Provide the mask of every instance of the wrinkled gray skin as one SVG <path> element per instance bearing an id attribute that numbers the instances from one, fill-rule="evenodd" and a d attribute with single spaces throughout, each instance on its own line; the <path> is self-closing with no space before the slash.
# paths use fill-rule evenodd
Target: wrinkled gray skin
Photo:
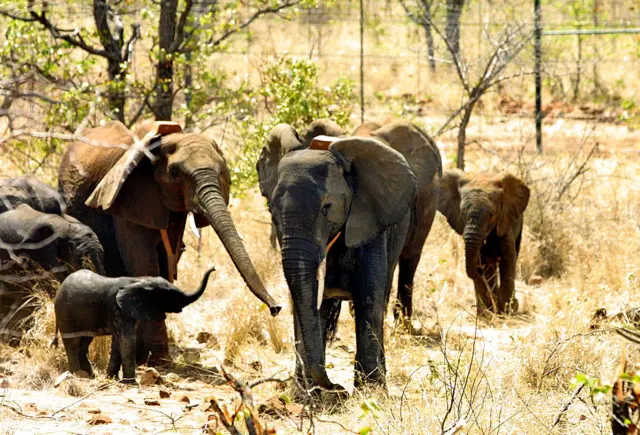
<path id="1" fill-rule="evenodd" d="M 121 367 L 123 374 L 123 383 L 135 383 L 136 351 L 136 328 L 139 321 L 146 320 L 165 320 L 165 313 L 179 313 L 186 306 L 198 300 L 205 290 L 212 268 L 204 274 L 200 287 L 193 293 L 187 294 L 161 277 L 113 278 L 104 277 L 87 270 L 81 270 L 72 274 L 64 281 L 55 298 L 56 336 L 51 345 L 57 345 L 57 331 L 59 331 L 66 350 L 70 372 L 75 373 L 82 370 L 91 376 L 93 372 L 88 357 L 88 348 L 94 337 L 108 335 L 112 336 L 111 352 L 107 370 L 108 376 L 117 378 Z"/>
<path id="2" fill-rule="evenodd" d="M 327 334 L 337 321 L 341 300 L 354 300 L 357 348 L 355 367 L 355 387 L 368 383 L 385 385 L 386 368 L 383 339 L 383 322 L 393 274 L 408 229 L 410 206 L 416 192 L 416 177 L 402 155 L 384 144 L 369 138 L 341 139 L 333 143 L 328 151 L 306 150 L 292 126 L 282 124 L 274 128 L 257 164 L 262 193 L 269 199 L 271 215 L 282 251 L 282 264 L 293 302 L 296 349 L 301 358 L 297 363 L 296 373 L 300 381 L 307 381 L 328 390 L 345 391 L 342 387 L 330 381 L 325 368 L 325 351 Z M 319 285 L 317 274 L 321 262 L 326 256 L 326 274 L 321 305 L 318 309 Z M 337 235 L 337 240 L 327 254 L 327 246 Z"/>
<path id="3" fill-rule="evenodd" d="M 103 145 L 96 146 L 80 141 L 71 144 L 62 159 L 59 170 L 59 190 L 64 194 L 71 214 L 92 228 L 97 234 L 105 249 L 107 276 L 160 276 L 169 279 L 168 260 L 160 233 L 166 229 L 173 252 L 179 257 L 183 247 L 182 237 L 188 212 L 192 212 L 199 227 L 210 225 L 215 231 L 250 291 L 269 307 L 273 316 L 281 309 L 267 291 L 258 275 L 239 235 L 227 207 L 230 185 L 230 176 L 226 162 L 215 142 L 204 135 L 175 133 L 164 136 L 151 147 L 152 159 L 141 150 L 133 146 L 133 133 L 120 122 L 111 122 L 102 126 L 84 131 L 83 137 Z M 168 360 L 168 337 L 165 322 L 146 321 L 141 328 L 141 338 L 138 342 L 140 361 L 149 358 L 148 365 L 162 364 Z M 105 210 L 85 204 L 104 177 L 116 173 L 118 180 L 110 180 L 109 186 L 121 185 L 113 204 Z M 133 162 L 138 157 L 139 163 L 128 172 L 117 172 L 124 154 Z M 152 124 L 142 123 L 135 133 L 141 139 L 150 129 Z"/>
<path id="4" fill-rule="evenodd" d="M 329 119 L 322 118 L 313 121 L 306 127 L 301 136 L 301 137 L 294 140 L 285 137 L 284 146 L 286 150 L 286 143 L 296 143 L 299 139 L 304 148 L 309 148 L 313 139 L 318 136 L 322 135 L 336 137 L 343 137 L 347 133 L 337 123 Z M 274 224 L 271 225 L 270 244 L 273 249 L 277 249 L 277 236 Z M 272 140 L 279 140 L 272 135 Z M 276 159 L 279 161 L 283 154 Z"/>
<path id="5" fill-rule="evenodd" d="M 35 210 L 43 212 L 61 215 L 66 212 L 66 205 L 61 195 L 55 189 L 39 180 L 34 175 L 24 175 L 10 179 L 0 179 L 0 213 L 16 208 L 20 204 L 26 204 Z"/>
<path id="6" fill-rule="evenodd" d="M 13 209 L 0 214 L 0 259 L 3 263 L 0 272 L 0 317 L 0 330 L 7 336 L 18 338 L 22 335 L 22 331 L 29 326 L 28 319 L 35 308 L 29 302 L 34 280 L 40 280 L 45 289 L 49 290 L 46 281 L 42 275 L 42 270 L 49 271 L 60 282 L 73 271 L 86 267 L 89 261 L 98 272 L 104 273 L 104 253 L 98 238 L 90 228 L 71 216 L 42 213 L 33 209 L 24 203 Z M 26 275 L 32 277 L 24 282 Z M 55 290 L 50 289 L 52 295 Z"/>
<path id="7" fill-rule="evenodd" d="M 459 170 L 449 170 L 444 173 L 438 205 L 438 209 L 447 219 L 452 228 L 463 237 L 465 245 L 465 260 L 467 276 L 473 280 L 476 294 L 478 316 L 490 313 L 507 314 L 517 312 L 518 302 L 515 296 L 515 287 L 516 265 L 521 243 L 523 224 L 523 215 L 530 197 L 530 190 L 521 180 L 510 174 L 485 172 L 474 175 L 466 174 Z"/>
<path id="8" fill-rule="evenodd" d="M 403 154 L 413 171 L 418 177 L 418 189 L 415 200 L 411 207 L 409 231 L 399 259 L 398 290 L 397 301 L 394 307 L 394 313 L 396 320 L 402 319 L 404 324 L 411 333 L 418 333 L 411 325 L 414 276 L 421 258 L 423 248 L 433 223 L 437 207 L 439 187 L 439 181 L 442 175 L 442 162 L 438 147 L 427 133 L 416 125 L 407 121 L 391 119 L 385 123 L 367 121 L 352 131 L 351 136 L 372 137 L 388 145 Z M 325 119 L 320 119 L 315 121 L 305 130 L 303 144 L 307 148 L 314 137 L 320 135 L 341 136 L 345 134 L 335 122 Z M 283 147 L 287 148 L 287 143 L 294 143 L 284 134 Z"/>
<path id="9" fill-rule="evenodd" d="M 399 259 L 398 288 L 397 302 L 394 307 L 394 313 L 396 320 L 402 319 L 407 329 L 412 333 L 418 333 L 411 324 L 414 277 L 421 258 L 423 248 L 433 223 L 437 207 L 439 191 L 439 183 L 442 176 L 442 162 L 439 150 L 432 138 L 423 129 L 412 123 L 401 120 L 391 120 L 383 124 L 375 122 L 366 122 L 358 127 L 352 132 L 352 136 L 372 137 L 381 141 L 402 153 L 405 157 L 418 178 L 418 189 L 415 200 L 412 204 L 409 231 Z"/>

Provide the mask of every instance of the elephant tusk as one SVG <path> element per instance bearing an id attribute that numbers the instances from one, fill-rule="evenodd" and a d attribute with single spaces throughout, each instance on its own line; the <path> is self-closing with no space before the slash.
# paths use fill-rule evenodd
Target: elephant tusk
<path id="1" fill-rule="evenodd" d="M 191 231 L 198 240 L 202 239 L 201 238 L 201 234 L 200 231 L 197 227 L 195 221 L 194 215 L 190 212 L 187 217 L 188 223 L 189 223 L 189 227 Z"/>
<path id="2" fill-rule="evenodd" d="M 319 310 L 323 300 L 324 289 L 324 285 L 326 272 L 326 256 L 331 248 L 335 243 L 341 234 L 339 231 L 336 236 L 328 243 L 325 253 L 325 257 L 320 264 L 317 272 L 318 284 L 318 293 L 317 306 Z"/>
<path id="3" fill-rule="evenodd" d="M 335 243 L 341 234 L 341 232 L 338 232 L 336 236 L 328 243 L 325 254 L 328 254 L 331 248 Z"/>
<path id="4" fill-rule="evenodd" d="M 324 291 L 326 271 L 326 256 L 320 264 L 318 268 L 317 274 L 318 280 L 318 290 L 317 307 L 319 310 L 323 300 L 324 295 Z"/>

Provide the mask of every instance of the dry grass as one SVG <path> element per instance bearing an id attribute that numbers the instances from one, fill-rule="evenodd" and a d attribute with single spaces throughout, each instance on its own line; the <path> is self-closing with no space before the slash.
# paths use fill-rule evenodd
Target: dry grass
<path id="1" fill-rule="evenodd" d="M 517 288 L 522 314 L 511 318 L 496 318 L 475 324 L 473 286 L 465 276 L 462 240 L 450 230 L 441 216 L 437 217 L 415 280 L 416 323 L 421 323 L 426 335 L 414 338 L 394 329 L 389 314 L 385 340 L 388 360 L 388 396 L 376 391 L 357 392 L 337 413 L 325 415 L 315 422 L 318 433 L 340 433 L 344 430 L 330 420 L 356 431 L 370 425 L 374 433 L 395 434 L 439 433 L 457 427 L 464 433 L 607 433 L 610 402 L 606 396 L 589 396 L 585 389 L 556 423 L 559 413 L 572 394 L 572 377 L 581 372 L 611 384 L 622 341 L 606 330 L 590 330 L 590 319 L 597 308 L 604 307 L 611 313 L 637 304 L 640 262 L 638 235 L 640 185 L 635 178 L 640 164 L 635 154 L 609 149 L 593 154 L 586 165 L 590 170 L 576 179 L 558 200 L 558 194 L 595 139 L 603 141 L 602 135 L 586 141 L 583 149 L 560 140 L 543 157 L 504 148 L 472 148 L 469 160 L 473 169 L 496 168 L 510 170 L 528 179 L 534 193 L 527 212 Z M 187 248 L 179 268 L 179 285 L 190 291 L 197 286 L 204 271 L 214 264 L 217 269 L 202 300 L 168 319 L 177 366 L 197 366 L 207 371 L 224 363 L 244 379 L 293 373 L 292 322 L 288 292 L 281 271 L 279 255 L 269 247 L 269 217 L 257 192 L 251 192 L 245 199 L 232 201 L 231 209 L 252 258 L 271 292 L 286 306 L 279 317 L 272 319 L 245 287 L 213 231 L 204 229 L 200 253 L 196 238 L 187 232 Z M 46 302 L 26 343 L 18 349 L 1 347 L 0 357 L 15 370 L 9 378 L 10 386 L 53 393 L 53 380 L 66 368 L 62 349 L 50 349 L 47 344 L 54 330 L 51 302 Z M 337 341 L 328 351 L 329 376 L 336 382 L 351 386 L 355 345 L 353 322 L 347 310 L 343 310 Z M 107 338 L 93 343 L 91 356 L 101 381 L 109 349 Z M 78 381 L 59 388 L 64 396 L 82 395 L 92 385 Z M 255 388 L 258 401 L 280 393 L 272 384 Z M 220 346 L 195 341 L 199 332 L 212 332 Z M 542 275 L 545 281 L 534 287 L 525 283 L 532 274 Z M 290 421 L 277 419 L 275 426 L 293 430 Z M 444 156 L 450 155 L 451 149 L 441 143 Z M 372 398 L 380 409 L 366 405 Z M 498 138 L 502 125 L 494 127 Z M 209 379 L 203 370 L 200 380 Z"/>

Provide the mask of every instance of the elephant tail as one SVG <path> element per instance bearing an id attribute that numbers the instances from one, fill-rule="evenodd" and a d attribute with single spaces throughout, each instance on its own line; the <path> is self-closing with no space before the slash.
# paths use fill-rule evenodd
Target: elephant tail
<path id="1" fill-rule="evenodd" d="M 59 329 L 57 323 L 56 324 L 55 329 L 54 336 L 53 340 L 50 343 L 50 347 L 58 347 L 58 335 Z"/>

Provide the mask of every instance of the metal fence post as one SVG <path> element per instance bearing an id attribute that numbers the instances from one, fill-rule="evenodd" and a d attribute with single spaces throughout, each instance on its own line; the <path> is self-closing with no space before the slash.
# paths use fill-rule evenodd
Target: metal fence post
<path id="1" fill-rule="evenodd" d="M 535 72 L 535 114 L 536 136 L 536 148 L 538 153 L 542 153 L 542 107 L 541 84 L 541 17 L 540 0 L 534 0 L 534 42 Z"/>
<path id="2" fill-rule="evenodd" d="M 361 116 L 361 123 L 364 123 L 364 115 L 365 111 L 364 102 L 364 0 L 360 0 L 360 94 Z"/>

